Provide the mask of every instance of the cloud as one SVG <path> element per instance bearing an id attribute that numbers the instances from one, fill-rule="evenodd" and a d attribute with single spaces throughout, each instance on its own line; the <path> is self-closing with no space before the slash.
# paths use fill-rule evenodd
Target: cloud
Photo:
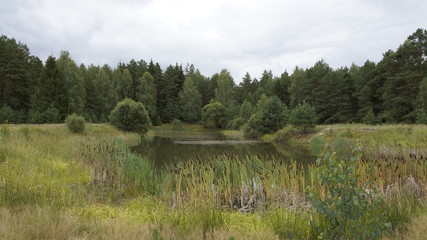
<path id="1" fill-rule="evenodd" d="M 361 64 L 368 59 L 375 61 L 381 60 L 381 54 L 389 49 L 396 49 L 405 38 L 427 21 L 427 5 L 422 1 L 411 0 L 407 1 L 359 0 L 340 1 L 336 0 L 287 1 L 277 0 L 155 0 L 124 0 L 120 1 L 110 0 L 67 0 L 63 1 L 45 0 L 6 0 L 0 8 L 0 27 L 1 33 L 14 38 L 28 45 L 32 53 L 44 59 L 51 54 L 58 55 L 61 50 L 68 50 L 76 62 L 116 65 L 119 61 L 126 62 L 132 58 L 159 61 L 163 67 L 177 62 L 182 64 L 193 63 L 207 76 L 226 68 L 232 73 L 236 81 L 240 81 L 245 72 L 250 72 L 252 76 L 260 76 L 264 69 L 271 69 L 275 75 L 279 75 L 284 71 L 292 72 L 295 66 L 306 67 L 312 66 L 317 60 L 323 59 L 333 67 L 348 66 L 354 63 Z"/>

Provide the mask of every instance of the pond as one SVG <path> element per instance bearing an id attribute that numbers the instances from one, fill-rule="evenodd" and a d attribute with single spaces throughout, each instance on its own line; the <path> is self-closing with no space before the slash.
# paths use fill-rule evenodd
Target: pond
<path id="1" fill-rule="evenodd" d="M 257 140 L 226 136 L 218 132 L 204 132 L 198 131 L 184 130 L 182 131 L 155 131 L 154 136 L 148 137 L 143 137 L 140 144 L 132 148 L 134 152 L 146 156 L 154 162 L 155 166 L 159 167 L 179 161 L 188 161 L 196 158 L 203 159 L 211 159 L 216 156 L 225 154 L 243 157 L 252 155 L 256 155 L 267 158 L 284 158 L 290 161 L 309 162 L 314 159 L 310 154 L 308 150 L 300 147 L 280 146 L 267 142 Z"/>

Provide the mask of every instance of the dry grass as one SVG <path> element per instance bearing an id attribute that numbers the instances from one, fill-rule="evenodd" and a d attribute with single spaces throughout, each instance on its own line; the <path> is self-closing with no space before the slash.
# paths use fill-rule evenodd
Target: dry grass
<path id="1" fill-rule="evenodd" d="M 385 237 L 384 240 L 427 240 L 427 211 L 424 211 L 424 213 L 411 219 L 411 220 L 403 229 L 399 229 L 399 231 L 395 231 L 392 235 Z"/>

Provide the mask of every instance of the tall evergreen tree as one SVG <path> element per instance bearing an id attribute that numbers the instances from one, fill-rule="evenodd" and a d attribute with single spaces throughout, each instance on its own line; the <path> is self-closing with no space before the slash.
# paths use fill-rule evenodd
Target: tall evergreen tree
<path id="1" fill-rule="evenodd" d="M 36 85 L 36 90 L 33 96 L 32 101 L 32 109 L 41 113 L 51 107 L 56 108 L 60 114 L 61 118 L 65 118 L 68 109 L 68 105 L 67 92 L 65 87 L 66 85 L 57 68 L 55 59 L 53 56 L 49 56 L 43 69 L 39 80 Z"/>
<path id="2" fill-rule="evenodd" d="M 286 71 L 285 72 L 281 74 L 280 78 L 275 79 L 273 89 L 273 94 L 277 96 L 286 106 L 289 106 L 290 104 L 290 95 L 289 90 L 291 82 L 289 75 Z"/>
<path id="3" fill-rule="evenodd" d="M 10 39 L 6 36 L 2 35 L 0 38 L 0 107 L 7 105 L 13 109 L 18 110 L 23 109 L 27 110 L 30 106 L 30 98 L 34 91 L 33 87 L 39 76 L 42 68 L 42 62 L 36 57 L 30 55 L 29 50 L 25 44 L 17 43 L 15 39 Z"/>
<path id="4" fill-rule="evenodd" d="M 307 100 L 310 93 L 309 89 L 307 76 L 305 70 L 297 67 L 294 70 L 294 71 L 290 77 L 290 84 L 289 88 L 290 98 L 290 107 L 293 108 L 295 107 Z"/>
<path id="5" fill-rule="evenodd" d="M 86 96 L 84 108 L 84 113 L 85 119 L 91 122 L 99 122 L 98 109 L 101 104 L 101 99 L 100 92 L 95 83 L 95 78 L 100 68 L 92 65 L 87 68 L 82 64 L 80 66 L 80 71 L 83 77 L 84 81 L 84 85 Z"/>
<path id="6" fill-rule="evenodd" d="M 179 108 L 178 104 L 179 100 L 178 94 L 182 88 L 184 80 L 184 74 L 181 66 L 177 64 L 174 66 L 171 65 L 166 68 L 162 80 L 158 86 L 158 88 L 160 87 L 158 98 L 158 108 L 161 121 L 165 123 L 169 122 L 174 119 L 178 119 L 180 117 Z"/>

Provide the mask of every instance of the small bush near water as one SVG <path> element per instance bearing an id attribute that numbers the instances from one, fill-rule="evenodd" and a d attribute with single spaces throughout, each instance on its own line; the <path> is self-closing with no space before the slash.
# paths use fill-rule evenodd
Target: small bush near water
<path id="1" fill-rule="evenodd" d="M 146 133 L 151 126 L 151 122 L 147 111 L 142 103 L 133 101 L 133 100 L 127 98 L 117 104 L 115 108 L 111 112 L 109 117 L 110 121 L 110 124 L 116 127 L 121 130 L 126 131 L 142 133 Z"/>
<path id="2" fill-rule="evenodd" d="M 66 124 L 71 133 L 80 133 L 84 132 L 86 123 L 85 118 L 74 113 L 73 114 L 67 117 L 65 121 Z"/>
<path id="3" fill-rule="evenodd" d="M 184 127 L 183 126 L 182 122 L 178 119 L 174 119 L 172 122 L 173 130 L 180 130 Z"/>

